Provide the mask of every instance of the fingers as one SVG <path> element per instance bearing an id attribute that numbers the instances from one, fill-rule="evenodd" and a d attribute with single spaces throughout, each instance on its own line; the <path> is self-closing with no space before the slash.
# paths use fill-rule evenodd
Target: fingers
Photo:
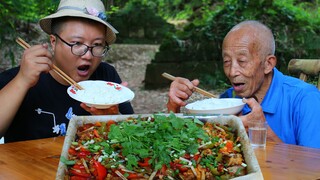
<path id="1" fill-rule="evenodd" d="M 173 100 L 172 101 L 178 104 L 181 104 L 182 101 L 186 100 L 192 95 L 195 85 L 187 79 L 178 77 L 171 83 L 169 93 L 169 98 Z M 195 83 L 196 84 L 197 84 L 196 80 Z"/>
<path id="2" fill-rule="evenodd" d="M 82 108 L 86 111 L 90 113 L 92 113 L 90 111 L 90 107 L 88 107 L 85 103 L 81 103 L 80 106 Z"/>
<path id="3" fill-rule="evenodd" d="M 251 108 L 252 112 L 257 113 L 263 113 L 262 107 L 261 106 L 254 98 L 250 98 L 248 99 L 244 98 L 243 101 L 244 103 L 249 104 L 247 105 Z"/>
<path id="4" fill-rule="evenodd" d="M 120 84 L 126 87 L 128 86 L 128 82 L 125 81 Z"/>
<path id="5" fill-rule="evenodd" d="M 239 116 L 243 123 L 246 129 L 248 126 L 248 122 L 251 121 L 256 121 L 260 120 L 261 121 L 265 121 L 265 117 L 263 111 L 263 110 L 260 104 L 253 98 L 245 99 L 244 97 L 243 102 L 249 104 L 247 105 L 251 108 L 251 112 L 245 115 L 241 116 Z"/>
<path id="6" fill-rule="evenodd" d="M 32 87 L 33 85 L 37 83 L 38 80 L 41 73 L 50 71 L 50 70 L 52 66 L 52 60 L 51 62 L 52 57 L 51 53 L 48 50 L 48 45 L 37 45 L 29 48 L 24 51 L 20 64 L 20 70 L 18 74 L 19 79 L 20 78 L 24 80 L 22 81 L 25 82 L 26 86 Z"/>
<path id="7" fill-rule="evenodd" d="M 119 114 L 119 109 L 118 105 L 112 106 L 110 108 L 104 109 L 98 109 L 94 107 L 88 107 L 85 103 L 81 103 L 80 106 L 85 110 L 91 114 L 94 115 L 112 115 Z"/>
<path id="8" fill-rule="evenodd" d="M 193 84 L 193 88 L 199 85 L 200 81 L 197 79 L 194 80 L 190 82 Z"/>
<path id="9" fill-rule="evenodd" d="M 168 111 L 179 112 L 181 106 L 185 106 L 186 104 L 185 100 L 186 100 L 192 95 L 193 91 L 194 88 L 199 85 L 199 80 L 195 79 L 197 80 L 189 81 L 188 79 L 179 77 L 176 77 L 174 81 L 171 83 L 168 95 L 169 96 L 169 100 L 167 104 Z"/>
<path id="10" fill-rule="evenodd" d="M 258 104 L 260 104 L 253 98 L 243 98 L 242 101 L 247 104 L 250 106 L 248 107 L 252 107 L 251 108 Z"/>

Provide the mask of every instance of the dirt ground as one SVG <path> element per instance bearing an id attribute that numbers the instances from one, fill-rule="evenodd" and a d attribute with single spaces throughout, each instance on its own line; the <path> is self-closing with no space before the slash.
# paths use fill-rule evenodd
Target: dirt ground
<path id="1" fill-rule="evenodd" d="M 135 96 L 131 103 L 133 107 L 136 114 L 141 114 L 161 112 L 166 112 L 166 108 L 167 96 L 169 88 L 160 89 L 156 90 L 144 90 L 144 82 L 146 67 L 151 61 L 154 56 L 154 54 L 159 47 L 155 45 L 142 45 L 138 47 L 127 45 L 118 46 L 110 51 L 110 56 L 112 56 L 108 58 L 113 60 L 110 63 L 107 56 L 107 61 L 115 67 L 121 77 L 122 81 L 127 81 L 129 85 L 128 86 L 135 94 Z M 123 51 L 120 54 L 121 49 L 125 49 L 130 47 L 131 51 Z M 148 46 L 144 47 L 141 46 Z"/>
<path id="2" fill-rule="evenodd" d="M 168 96 L 169 87 L 161 89 L 155 90 L 144 90 L 144 83 L 146 67 L 151 61 L 154 55 L 158 48 L 158 45 L 145 45 L 135 46 L 125 45 L 121 45 L 113 48 L 110 52 L 109 57 L 107 57 L 107 61 L 111 64 L 115 66 L 122 80 L 122 81 L 126 81 L 130 84 L 128 86 L 135 94 L 135 96 L 131 103 L 132 103 L 135 113 L 138 114 L 154 113 L 163 112 L 167 112 L 166 105 L 168 100 Z M 197 93 L 194 93 L 187 102 L 192 102 L 196 100 L 202 99 L 206 98 L 201 95 Z M 121 51 L 124 49 L 128 49 L 129 47 L 130 51 Z M 184 108 L 182 108 L 182 112 L 186 112 Z M 213 91 L 209 91 L 213 93 Z"/>

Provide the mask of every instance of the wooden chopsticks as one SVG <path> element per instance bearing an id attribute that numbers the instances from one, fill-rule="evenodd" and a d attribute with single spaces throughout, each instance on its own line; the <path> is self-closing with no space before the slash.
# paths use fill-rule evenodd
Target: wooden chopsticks
<path id="1" fill-rule="evenodd" d="M 53 63 L 53 71 L 56 73 L 67 82 L 71 85 L 75 86 L 78 89 L 83 90 L 83 87 L 82 87 L 66 74 L 55 65 Z M 19 37 L 16 40 L 16 42 L 20 45 L 25 49 L 27 49 L 31 47 L 29 44 Z"/>
<path id="2" fill-rule="evenodd" d="M 209 92 L 197 87 L 195 87 L 195 91 L 205 96 L 209 97 L 218 98 L 217 96 Z M 170 80 L 174 81 L 175 79 L 175 77 L 167 73 L 163 73 L 162 76 Z"/>

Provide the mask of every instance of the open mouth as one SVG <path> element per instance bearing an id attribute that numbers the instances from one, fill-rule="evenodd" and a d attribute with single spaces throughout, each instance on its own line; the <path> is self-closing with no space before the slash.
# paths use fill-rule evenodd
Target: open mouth
<path id="1" fill-rule="evenodd" d="M 235 91 L 241 91 L 243 88 L 245 84 L 246 83 L 234 83 L 232 84 L 233 86 Z"/>
<path id="2" fill-rule="evenodd" d="M 244 83 L 233 83 L 233 86 L 237 86 L 235 87 L 239 86 L 244 85 Z"/>
<path id="3" fill-rule="evenodd" d="M 88 70 L 90 66 L 88 65 L 81 65 L 83 66 L 79 66 L 78 69 L 80 71 L 88 71 Z"/>
<path id="4" fill-rule="evenodd" d="M 89 71 L 90 66 L 88 65 L 82 65 L 77 68 L 78 70 L 78 74 L 81 76 L 87 76 Z"/>

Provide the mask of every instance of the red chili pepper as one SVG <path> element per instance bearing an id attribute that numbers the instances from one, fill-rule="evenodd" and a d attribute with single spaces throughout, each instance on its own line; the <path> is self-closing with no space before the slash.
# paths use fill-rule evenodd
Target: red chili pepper
<path id="1" fill-rule="evenodd" d="M 180 172 L 184 172 L 188 171 L 189 168 L 185 167 L 184 168 L 182 164 L 177 164 L 177 168 L 178 168 Z"/>
<path id="2" fill-rule="evenodd" d="M 151 158 L 144 158 L 143 161 L 139 161 L 138 164 L 138 165 L 142 167 L 146 167 L 150 166 L 149 161 Z"/>
<path id="3" fill-rule="evenodd" d="M 97 130 L 95 128 L 93 131 L 95 137 L 99 138 L 100 136 Z"/>
<path id="4" fill-rule="evenodd" d="M 224 153 L 229 153 L 233 151 L 233 142 L 229 140 L 225 143 L 227 144 L 218 151 Z"/>
<path id="5" fill-rule="evenodd" d="M 101 127 L 101 122 L 97 121 L 97 123 L 96 121 L 94 125 L 97 127 Z"/>
<path id="6" fill-rule="evenodd" d="M 141 178 L 144 176 L 139 175 L 141 174 L 133 173 L 128 173 L 129 175 L 125 178 L 130 179 L 134 179 Z"/>
<path id="7" fill-rule="evenodd" d="M 233 142 L 232 141 L 228 141 L 227 140 L 226 145 L 228 152 L 232 151 L 233 149 Z"/>
<path id="8" fill-rule="evenodd" d="M 74 164 L 73 169 L 76 169 L 81 171 L 82 172 L 86 171 L 85 170 L 85 169 L 84 165 Z"/>
<path id="9" fill-rule="evenodd" d="M 110 125 L 115 124 L 117 123 L 113 120 L 109 120 L 107 123 L 107 126 L 112 126 Z"/>
<path id="10" fill-rule="evenodd" d="M 177 169 L 181 172 L 185 172 L 189 170 L 188 169 L 187 167 L 183 167 L 183 165 L 182 164 L 170 162 L 170 167 L 175 170 Z"/>
<path id="11" fill-rule="evenodd" d="M 91 154 L 89 150 L 82 148 L 80 148 L 80 152 L 78 152 L 77 156 L 80 158 L 86 158 L 87 156 Z"/>
<path id="12" fill-rule="evenodd" d="M 78 129 L 79 132 L 81 132 L 92 127 L 93 126 L 95 125 L 92 123 L 87 123 L 89 124 L 85 124 Z"/>
<path id="13" fill-rule="evenodd" d="M 71 169 L 68 171 L 72 174 L 71 177 L 73 175 L 81 177 L 88 178 L 92 175 L 91 174 L 83 172 L 79 172 L 75 170 Z"/>
<path id="14" fill-rule="evenodd" d="M 107 82 L 107 85 L 113 86 L 114 84 L 110 82 Z"/>
<path id="15" fill-rule="evenodd" d="M 105 167 L 99 162 L 94 160 L 93 163 L 95 170 L 97 173 L 96 178 L 99 180 L 103 180 L 107 175 L 107 171 Z"/>
<path id="16" fill-rule="evenodd" d="M 107 132 L 111 131 L 110 130 L 110 126 L 113 124 L 115 124 L 117 123 L 113 120 L 109 120 L 106 125 Z"/>
<path id="17" fill-rule="evenodd" d="M 166 165 L 163 165 L 160 171 L 160 174 L 165 175 L 166 175 L 166 171 L 167 169 Z"/>
<path id="18" fill-rule="evenodd" d="M 191 158 L 190 154 L 186 153 L 184 156 L 184 158 L 190 160 Z"/>
<path id="19" fill-rule="evenodd" d="M 68 149 L 68 154 L 72 155 L 76 155 L 77 153 L 77 151 L 75 149 L 71 148 Z"/>
<path id="20" fill-rule="evenodd" d="M 200 159 L 200 154 L 195 154 L 197 155 L 194 155 L 193 159 L 196 161 L 198 161 L 199 157 Z"/>
<path id="21" fill-rule="evenodd" d="M 224 167 L 223 164 L 218 164 L 217 171 L 219 172 L 223 172 Z"/>

